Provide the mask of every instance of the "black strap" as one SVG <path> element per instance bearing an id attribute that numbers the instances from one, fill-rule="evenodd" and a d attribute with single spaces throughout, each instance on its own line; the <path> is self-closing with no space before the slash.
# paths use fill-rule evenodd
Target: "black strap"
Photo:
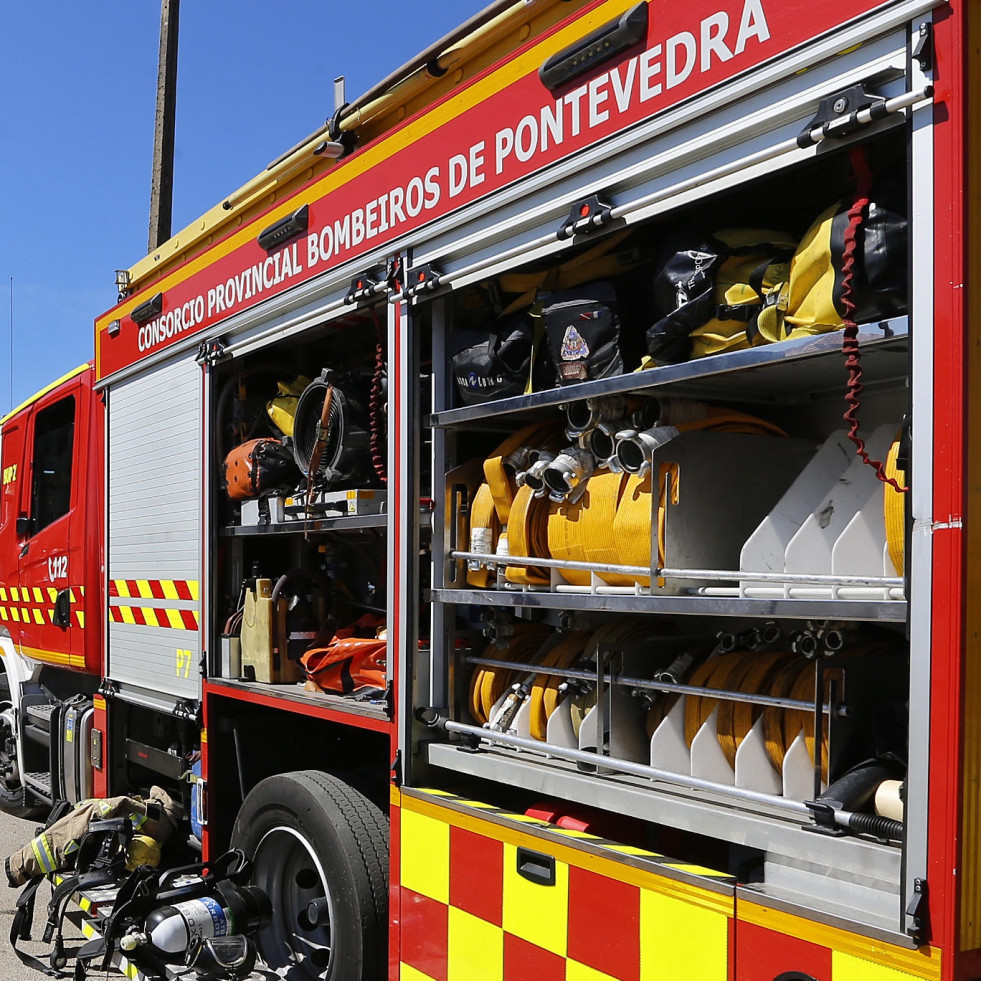
<path id="1" fill-rule="evenodd" d="M 751 303 L 729 305 L 731 304 L 718 304 L 716 310 L 716 319 L 723 321 L 736 321 L 745 323 L 749 323 L 758 315 L 760 307 L 757 304 Z"/>
<path id="2" fill-rule="evenodd" d="M 760 299 L 764 300 L 764 282 L 766 271 L 771 264 L 775 261 L 774 257 L 768 256 L 761 261 L 750 273 L 748 279 L 748 283 Z"/>
<path id="3" fill-rule="evenodd" d="M 14 915 L 12 919 L 9 939 L 12 948 L 19 959 L 24 965 L 52 977 L 59 977 L 61 973 L 56 971 L 33 955 L 18 948 L 18 942 L 31 940 L 31 929 L 33 924 L 36 893 L 43 879 L 41 875 L 30 880 L 17 898 Z"/>

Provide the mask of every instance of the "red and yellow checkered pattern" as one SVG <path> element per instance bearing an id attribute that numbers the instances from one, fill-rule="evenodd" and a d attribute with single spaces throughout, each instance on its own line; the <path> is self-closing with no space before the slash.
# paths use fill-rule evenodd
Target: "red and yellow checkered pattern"
<path id="1" fill-rule="evenodd" d="M 584 832 L 567 830 L 436 791 L 410 791 L 401 795 L 400 834 L 401 929 L 400 974 L 403 981 L 601 981 L 614 978 L 624 981 L 728 981 L 729 948 L 734 903 L 732 878 L 640 849 L 616 844 Z"/>
<path id="2" fill-rule="evenodd" d="M 127 603 L 120 600 L 164 600 L 197 603 L 199 596 L 199 582 L 184 580 L 114 579 L 109 582 L 110 607 L 109 612 L 112 622 L 151 627 L 197 631 L 200 624 L 198 610 L 186 608 L 161 607 L 140 603 Z"/>
<path id="3" fill-rule="evenodd" d="M 33 624 L 39 626 L 54 624 L 55 603 L 60 590 L 52 585 L 11 587 L 0 585 L 0 623 L 10 623 Z M 70 615 L 73 625 L 85 629 L 85 614 L 83 604 L 85 592 L 84 586 L 78 585 L 69 588 L 70 606 Z"/>
<path id="4" fill-rule="evenodd" d="M 652 853 L 436 790 L 402 790 L 393 797 L 393 827 L 399 827 L 392 860 L 400 877 L 398 970 L 401 981 L 745 981 L 767 981 L 784 976 L 827 981 L 941 981 L 941 951 L 930 947 L 910 949 L 761 905 L 725 875 Z M 521 872 L 522 865 L 550 873 L 529 878 Z"/>

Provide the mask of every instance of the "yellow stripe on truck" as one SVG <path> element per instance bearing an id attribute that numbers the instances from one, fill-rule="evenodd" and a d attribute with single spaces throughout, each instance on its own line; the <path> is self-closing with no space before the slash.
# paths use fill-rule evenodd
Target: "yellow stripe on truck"
<path id="1" fill-rule="evenodd" d="M 403 810 L 401 816 L 401 886 L 445 904 L 449 902 L 449 842 L 450 826 L 434 818 L 409 810 Z"/>
<path id="2" fill-rule="evenodd" d="M 697 903 L 642 888 L 640 900 L 641 981 L 662 981 L 691 978 L 700 981 L 725 981 L 728 977 L 728 915 Z"/>
<path id="3" fill-rule="evenodd" d="M 565 862 L 554 861 L 555 885 L 547 886 L 528 880 L 518 872 L 518 848 L 505 842 L 504 849 L 503 925 L 505 930 L 531 943 L 562 956 L 566 954 L 567 944 L 569 881 L 569 867 Z"/>

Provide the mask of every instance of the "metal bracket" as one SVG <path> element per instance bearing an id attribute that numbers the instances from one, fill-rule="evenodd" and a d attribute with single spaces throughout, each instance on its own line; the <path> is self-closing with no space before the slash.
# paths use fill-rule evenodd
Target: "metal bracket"
<path id="1" fill-rule="evenodd" d="M 442 282 L 442 272 L 428 263 L 425 263 L 411 270 L 408 275 L 405 290 L 406 296 L 412 298 L 424 292 L 434 292 Z"/>
<path id="2" fill-rule="evenodd" d="M 803 826 L 803 830 L 832 837 L 840 837 L 846 835 L 847 831 L 835 823 L 835 809 L 828 803 L 821 801 L 804 801 L 805 806 L 811 811 L 815 824 Z"/>
<path id="3" fill-rule="evenodd" d="M 596 195 L 591 195 L 573 205 L 567 218 L 558 230 L 557 235 L 559 239 L 564 239 L 594 231 L 607 225 L 612 219 L 611 215 L 612 207 Z"/>
<path id="4" fill-rule="evenodd" d="M 110 699 L 119 694 L 120 688 L 118 683 L 108 678 L 104 678 L 101 683 L 98 689 L 99 694 L 103 695 L 105 698 Z"/>
<path id="5" fill-rule="evenodd" d="M 396 787 L 401 787 L 403 780 L 403 768 L 402 753 L 401 749 L 397 749 L 393 760 L 390 766 L 390 781 Z"/>
<path id="6" fill-rule="evenodd" d="M 888 115 L 885 98 L 866 89 L 864 83 L 859 83 L 827 97 L 820 102 L 817 113 L 798 135 L 797 143 L 802 149 L 811 146 L 823 139 L 845 137 L 861 129 L 870 122 Z M 867 111 L 869 118 L 866 122 L 858 118 L 858 112 Z"/>
<path id="7" fill-rule="evenodd" d="M 201 707 L 199 701 L 184 699 L 180 699 L 175 704 L 172 711 L 172 715 L 177 718 L 196 724 L 200 724 Z"/>
<path id="8" fill-rule="evenodd" d="M 913 882 L 913 890 L 905 911 L 906 916 L 910 918 L 910 923 L 906 929 L 907 934 L 919 944 L 923 942 L 926 923 L 926 903 L 928 892 L 928 885 L 925 879 L 916 878 Z"/>
<path id="9" fill-rule="evenodd" d="M 213 340 L 209 341 L 202 341 L 198 349 L 195 359 L 198 364 L 214 367 L 217 363 L 225 358 L 226 354 L 226 349 L 222 342 L 218 340 Z"/>
<path id="10" fill-rule="evenodd" d="M 344 298 L 344 304 L 354 304 L 364 302 L 393 289 L 393 279 L 389 268 L 376 267 L 353 278 L 348 292 Z"/>
<path id="11" fill-rule="evenodd" d="M 921 71 L 928 72 L 933 69 L 934 59 L 932 24 L 925 21 L 920 24 L 914 39 L 914 45 L 911 57 L 919 63 Z"/>

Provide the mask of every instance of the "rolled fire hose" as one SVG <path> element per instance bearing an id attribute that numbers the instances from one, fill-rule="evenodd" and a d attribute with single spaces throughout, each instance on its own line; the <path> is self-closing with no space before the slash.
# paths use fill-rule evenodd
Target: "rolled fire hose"
<path id="1" fill-rule="evenodd" d="M 905 495 L 886 482 L 883 491 L 884 497 L 883 502 L 887 550 L 896 575 L 903 576 L 905 572 Z M 908 486 L 905 471 L 898 468 L 898 458 L 900 450 L 900 441 L 897 437 L 890 448 L 885 464 L 885 474 L 903 486 Z"/>
<path id="2" fill-rule="evenodd" d="M 750 667 L 753 652 L 745 650 L 739 650 L 711 657 L 696 670 L 689 682 L 693 686 L 711 689 L 736 690 L 740 679 Z M 697 733 L 721 700 L 705 696 L 688 695 L 685 704 L 685 744 L 690 748 Z"/>
<path id="3" fill-rule="evenodd" d="M 627 480 L 627 474 L 600 471 L 590 478 L 584 495 L 573 503 L 566 501 L 550 504 L 547 515 L 547 552 L 553 559 L 614 564 L 619 561 L 617 548 L 610 533 L 616 514 L 622 490 Z M 560 574 L 568 583 L 587 587 L 591 580 L 589 572 L 561 569 Z M 604 575 L 604 580 L 616 579 L 619 584 L 631 584 L 633 580 L 623 576 L 612 577 Z"/>
<path id="4" fill-rule="evenodd" d="M 515 464 L 528 458 L 542 448 L 555 431 L 557 426 L 551 423 L 531 425 L 520 430 L 503 442 L 485 460 L 483 467 L 486 481 L 492 495 L 500 526 L 508 525 L 511 504 L 518 489 Z"/>
<path id="5" fill-rule="evenodd" d="M 545 705 L 545 692 L 548 687 L 557 682 L 557 676 L 545 674 L 536 674 L 529 696 L 529 729 L 533 738 L 544 741 L 546 737 L 546 730 L 549 713 Z M 565 669 L 570 667 L 582 654 L 590 640 L 590 632 L 575 631 L 570 633 L 551 649 L 540 667 Z"/>
<path id="6" fill-rule="evenodd" d="M 485 554 L 495 552 L 501 528 L 490 486 L 485 482 L 478 487 L 470 508 L 469 537 L 470 552 Z M 467 570 L 466 579 L 469 585 L 479 588 L 483 588 L 489 585 L 495 574 L 492 568 L 474 561 L 469 561 Z"/>
<path id="7" fill-rule="evenodd" d="M 802 730 L 810 759 L 815 760 L 816 737 L 813 711 L 759 706 L 752 703 L 688 695 L 685 704 L 685 740 L 690 749 L 697 733 L 719 705 L 715 734 L 730 766 L 735 766 L 736 751 L 756 720 L 763 714 L 765 744 L 768 757 L 776 772 L 781 773 L 786 752 Z M 696 669 L 688 683 L 695 686 L 813 702 L 815 694 L 815 669 L 813 661 L 786 651 L 735 651 L 711 657 Z M 832 682 L 841 682 L 844 673 L 839 667 L 824 671 L 824 701 L 829 698 Z M 822 780 L 828 780 L 829 727 L 822 726 Z"/>
<path id="8" fill-rule="evenodd" d="M 763 715 L 764 725 L 764 739 L 767 756 L 777 772 L 782 774 L 784 758 L 789 745 L 785 737 L 785 716 L 787 710 L 771 706 L 764 709 Z M 773 697 L 790 698 L 799 678 L 811 678 L 813 696 L 813 685 L 814 667 L 813 662 L 802 656 L 797 656 L 779 670 L 772 681 L 770 693 Z"/>
<path id="9" fill-rule="evenodd" d="M 815 725 L 813 712 L 792 709 L 785 712 L 783 730 L 785 747 L 789 747 L 803 728 L 809 758 L 815 762 Z M 811 672 L 802 672 L 798 677 L 790 693 L 790 698 L 813 701 L 816 693 L 816 682 L 812 667 Z M 826 719 L 822 729 L 822 743 L 821 776 L 823 781 L 827 782 L 828 778 L 829 727 Z M 832 668 L 824 673 L 824 690 L 822 694 L 823 700 L 827 701 L 833 682 L 841 682 L 843 675 L 841 668 Z"/>
<path id="10" fill-rule="evenodd" d="M 522 669 L 518 668 L 512 670 L 478 665 L 471 678 L 470 693 L 470 710 L 476 721 L 481 724 L 487 723 L 493 706 L 508 689 Z M 484 650 L 484 657 L 496 660 L 510 660 L 527 663 L 550 635 L 551 631 L 543 624 L 519 623 L 514 625 L 512 634 L 508 638 L 493 642 Z"/>
<path id="11" fill-rule="evenodd" d="M 720 745 L 730 765 L 735 768 L 736 752 L 762 711 L 761 706 L 746 702 L 724 701 L 720 706 L 717 722 L 717 732 Z M 757 651 L 753 657 L 746 659 L 747 669 L 738 682 L 738 689 L 748 694 L 768 694 L 774 677 L 780 669 L 794 656 L 789 651 Z"/>
<path id="12" fill-rule="evenodd" d="M 548 557 L 548 534 L 547 521 L 550 503 L 547 498 L 536 496 L 527 483 L 519 489 L 512 503 L 507 533 L 508 552 L 515 555 Z M 526 585 L 547 585 L 551 582 L 548 570 L 530 566 L 509 565 L 505 572 L 506 579 L 512 583 Z"/>
<path id="13" fill-rule="evenodd" d="M 651 634 L 652 629 L 657 632 L 673 628 L 663 626 L 663 621 L 650 622 L 622 621 L 603 625 L 592 634 L 583 653 L 583 662 L 594 661 L 600 654 L 600 648 L 607 646 L 617 648 L 638 641 Z M 572 696 L 570 711 L 573 731 L 577 738 L 584 718 L 596 703 L 596 692 L 595 683 L 577 691 Z M 553 692 L 548 699 L 553 703 L 548 715 L 557 707 L 561 699 L 558 689 L 562 679 L 554 679 L 551 686 Z M 615 651 L 615 656 L 619 656 L 622 651 Z"/>
<path id="14" fill-rule="evenodd" d="M 470 511 L 470 551 L 487 554 L 497 551 L 499 541 L 509 521 L 512 502 L 518 490 L 515 466 L 531 459 L 538 450 L 555 432 L 556 425 L 549 423 L 526 426 L 503 442 L 488 456 L 483 465 L 485 480 L 477 490 Z M 497 577 L 490 567 L 472 563 L 468 566 L 467 583 L 480 589 L 487 586 Z"/>
<path id="15" fill-rule="evenodd" d="M 523 493 L 516 521 L 511 521 L 511 505 L 519 489 L 508 470 L 507 456 L 541 438 L 544 430 L 554 436 L 555 427 L 542 424 L 526 428 L 507 441 L 484 463 L 485 476 L 492 477 L 478 492 L 471 511 L 471 552 L 495 551 L 488 544 L 507 532 L 507 552 L 565 560 L 640 566 L 649 565 L 651 473 L 623 475 L 600 470 L 587 481 L 584 495 L 573 503 L 563 501 L 546 506 L 528 490 Z M 678 428 L 749 434 L 784 435 L 781 429 L 746 414 L 719 410 L 703 418 L 680 423 Z M 883 503 L 888 551 L 897 574 L 903 575 L 905 527 L 904 496 L 885 483 Z M 679 468 L 662 463 L 658 476 L 657 533 L 657 566 L 666 564 L 665 545 L 667 507 L 680 501 Z M 551 581 L 547 570 L 531 567 L 509 567 L 505 573 L 509 583 L 546 586 Z M 650 577 L 603 572 L 598 577 L 610 585 L 650 585 Z M 489 569 L 470 567 L 468 583 L 481 588 L 490 584 L 493 575 Z M 591 574 L 580 570 L 558 570 L 571 585 L 589 586 Z M 897 439 L 889 453 L 887 469 L 903 478 L 895 463 L 899 450 Z M 498 520 L 496 528 L 489 506 L 488 493 L 493 500 Z M 506 514 L 511 528 L 506 530 L 500 515 Z"/>

